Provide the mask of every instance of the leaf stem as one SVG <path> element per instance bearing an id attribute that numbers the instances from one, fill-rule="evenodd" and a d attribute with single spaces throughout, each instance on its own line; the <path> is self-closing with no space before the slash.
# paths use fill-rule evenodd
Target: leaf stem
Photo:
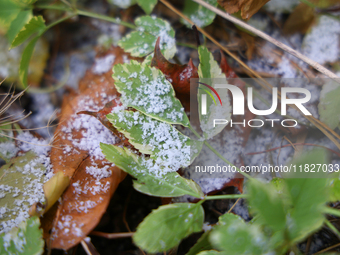
<path id="1" fill-rule="evenodd" d="M 76 12 L 78 15 L 90 17 L 95 18 L 106 21 L 111 22 L 117 24 L 123 25 L 127 27 L 132 29 L 136 29 L 136 26 L 130 23 L 119 20 L 121 19 L 114 18 L 99 14 L 86 11 L 80 10 L 76 10 Z"/>
<path id="2" fill-rule="evenodd" d="M 334 216 L 340 217 L 340 210 L 328 207 L 325 207 L 323 211 L 324 213 L 333 215 Z"/>
<path id="3" fill-rule="evenodd" d="M 205 200 L 210 200 L 227 199 L 232 199 L 247 198 L 247 195 L 245 194 L 230 194 L 226 195 L 214 195 L 205 197 Z"/>
<path id="4" fill-rule="evenodd" d="M 333 233 L 337 235 L 338 238 L 340 238 L 340 233 L 338 229 L 329 221 L 326 219 L 325 220 L 325 224 L 330 228 Z"/>

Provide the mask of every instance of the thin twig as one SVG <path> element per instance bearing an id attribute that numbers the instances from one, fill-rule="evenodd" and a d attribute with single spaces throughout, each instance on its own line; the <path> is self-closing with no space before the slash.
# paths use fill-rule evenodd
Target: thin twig
<path id="1" fill-rule="evenodd" d="M 228 213 L 232 213 L 231 212 L 234 208 L 241 198 L 238 198 L 231 208 L 228 210 Z"/>
<path id="2" fill-rule="evenodd" d="M 127 238 L 132 237 L 134 233 L 135 232 L 119 233 L 106 233 L 97 231 L 93 231 L 89 234 L 92 235 L 94 235 L 103 237 L 109 239 L 110 239 Z"/>
<path id="3" fill-rule="evenodd" d="M 326 248 L 316 253 L 313 254 L 315 255 L 322 254 L 326 252 L 331 250 L 340 246 L 340 243 L 336 244 L 332 246 Z"/>
<path id="4" fill-rule="evenodd" d="M 283 50 L 296 57 L 308 64 L 320 72 L 333 79 L 339 79 L 340 77 L 339 77 L 335 74 L 324 67 L 315 61 L 312 60 L 297 51 L 286 45 L 281 42 L 280 42 L 263 32 L 234 17 L 227 13 L 201 0 L 192 0 L 199 4 L 214 12 L 222 17 L 243 28 L 270 42 Z"/>

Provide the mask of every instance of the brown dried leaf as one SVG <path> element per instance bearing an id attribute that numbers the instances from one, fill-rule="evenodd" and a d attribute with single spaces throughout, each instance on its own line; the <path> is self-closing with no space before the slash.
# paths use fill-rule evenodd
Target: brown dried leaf
<path id="1" fill-rule="evenodd" d="M 300 3 L 294 10 L 290 15 L 284 25 L 283 30 L 284 34 L 292 34 L 297 32 L 306 33 L 315 20 L 316 16 L 313 8 L 303 3 Z"/>
<path id="2" fill-rule="evenodd" d="M 58 208 L 53 226 L 51 247 L 66 250 L 77 244 L 96 226 L 107 207 L 114 191 L 126 174 L 106 160 L 99 147 L 99 138 L 106 140 L 101 142 L 113 143 L 120 142 L 119 138 L 115 137 L 109 130 L 96 119 L 103 120 L 106 114 L 114 107 L 120 104 L 119 95 L 115 87 L 112 77 L 112 65 L 119 63 L 123 63 L 126 56 L 121 48 L 116 47 L 100 54 L 101 59 L 109 56 L 113 60 L 110 68 L 104 68 L 107 72 L 103 73 L 100 68 L 92 68 L 79 83 L 79 93 L 72 92 L 65 97 L 62 105 L 60 123 L 55 132 L 56 138 L 51 151 L 51 162 L 55 173 L 61 172 L 71 178 L 71 183 L 62 197 L 62 201 Z M 82 114 L 76 114 L 82 111 L 90 111 L 96 118 Z M 101 60 L 97 57 L 98 64 Z"/>
<path id="3" fill-rule="evenodd" d="M 241 15 L 243 19 L 248 19 L 253 15 L 265 4 L 270 0 L 218 0 L 219 5 L 221 5 L 227 12 L 231 14 L 237 12 L 241 10 Z"/>
<path id="4" fill-rule="evenodd" d="M 124 179 L 125 175 L 120 169 L 114 166 L 106 170 L 111 172 L 111 176 L 105 178 L 97 179 L 86 172 L 86 168 L 97 164 L 97 168 L 103 168 L 109 164 L 105 161 L 99 160 L 94 161 L 89 157 L 85 159 L 77 170 L 72 180 L 72 184 L 68 188 L 63 195 L 62 201 L 58 208 L 57 218 L 55 219 L 52 234 L 51 248 L 54 248 L 67 250 L 77 244 L 92 231 L 93 228 L 98 224 L 110 201 L 111 197 L 121 180 Z"/>

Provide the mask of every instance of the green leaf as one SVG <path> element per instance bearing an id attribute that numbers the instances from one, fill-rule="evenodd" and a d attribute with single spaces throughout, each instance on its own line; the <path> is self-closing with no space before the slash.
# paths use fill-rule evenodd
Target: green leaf
<path id="1" fill-rule="evenodd" d="M 119 7 L 123 9 L 125 9 L 135 4 L 136 4 L 136 0 L 109 0 L 110 3 Z"/>
<path id="2" fill-rule="evenodd" d="M 275 190 L 274 186 L 270 183 L 265 184 L 255 179 L 252 179 L 247 182 L 248 198 L 248 202 L 251 208 L 251 211 L 258 216 L 258 222 L 262 224 L 271 228 L 274 232 L 284 230 L 286 225 L 286 214 L 283 202 Z"/>
<path id="3" fill-rule="evenodd" d="M 45 29 L 46 28 L 44 20 L 42 16 L 35 16 L 30 19 L 30 20 L 16 36 L 12 42 L 11 45 L 12 48 L 19 46 L 21 44 L 31 37 L 32 35 L 37 33 L 40 37 L 41 34 Z"/>
<path id="4" fill-rule="evenodd" d="M 186 195 L 190 195 L 199 198 L 204 196 L 199 186 L 194 181 L 183 178 L 176 172 L 172 172 L 164 174 L 161 174 L 161 168 L 152 160 L 137 156 L 130 151 L 128 149 L 106 144 L 101 144 L 101 148 L 107 160 L 113 163 L 121 169 L 137 179 L 134 183 L 134 187 L 141 192 L 149 195 L 163 197 L 174 197 Z"/>
<path id="5" fill-rule="evenodd" d="M 5 255 L 15 254 L 34 255 L 43 254 L 44 250 L 44 242 L 42 238 L 42 230 L 38 227 L 40 226 L 40 222 L 38 217 L 33 217 L 19 224 L 18 228 L 13 228 L 10 232 L 1 234 L 0 237 L 0 254 Z"/>
<path id="6" fill-rule="evenodd" d="M 250 225 L 245 223 L 238 215 L 228 214 L 223 215 L 222 219 L 220 219 L 219 224 L 212 231 L 210 235 L 210 241 L 216 249 L 222 251 L 226 251 L 228 255 L 251 254 L 264 254 L 270 251 L 268 247 L 268 240 L 262 233 L 260 229 L 257 225 Z"/>
<path id="7" fill-rule="evenodd" d="M 198 26 L 202 28 L 211 24 L 215 18 L 216 14 L 216 13 L 191 0 L 185 0 L 184 5 L 183 14 L 184 14 L 190 19 Z M 211 5 L 215 7 L 217 7 L 217 0 L 204 0 L 204 2 L 206 2 Z M 188 27 L 191 28 L 192 25 L 190 23 L 183 19 L 180 21 Z"/>
<path id="8" fill-rule="evenodd" d="M 130 143 L 143 154 L 149 154 L 154 159 L 170 171 L 176 171 L 182 167 L 187 167 L 190 163 L 190 138 L 182 134 L 172 126 L 168 124 L 151 118 L 139 112 L 126 111 L 122 111 L 117 113 L 112 113 L 107 115 L 107 119 L 117 128 L 119 132 L 123 133 L 126 138 L 128 138 Z"/>
<path id="9" fill-rule="evenodd" d="M 9 42 L 11 43 L 20 31 L 28 22 L 32 17 L 32 10 L 26 10 L 24 11 L 20 11 L 16 18 L 12 21 L 6 35 Z"/>
<path id="10" fill-rule="evenodd" d="M 175 93 L 172 86 L 161 71 L 153 67 L 142 65 L 136 61 L 132 61 L 128 64 L 118 64 L 113 67 L 113 76 L 117 90 L 121 93 L 121 100 L 125 106 L 134 108 L 153 118 L 172 124 L 180 124 L 187 127 L 189 126 L 189 121 L 179 100 L 175 97 Z"/>
<path id="11" fill-rule="evenodd" d="M 330 184 L 330 197 L 329 201 L 334 202 L 340 201 L 340 180 L 338 179 L 331 179 Z"/>
<path id="12" fill-rule="evenodd" d="M 215 255 L 222 254 L 222 253 L 215 250 L 207 250 L 203 251 L 197 254 L 197 253 L 195 254 L 200 255 Z"/>
<path id="13" fill-rule="evenodd" d="M 324 85 L 320 95 L 320 99 L 318 107 L 319 112 L 321 121 L 331 128 L 334 129 L 339 125 L 340 119 L 340 99 L 339 101 L 340 93 L 340 88 L 339 84 L 335 81 L 329 79 L 327 83 Z"/>
<path id="14" fill-rule="evenodd" d="M 0 184 L 0 210 L 1 214 L 0 233 L 8 231 L 8 230 L 21 222 L 24 218 L 29 216 L 28 212 L 30 208 L 34 203 L 39 202 L 44 203 L 45 198 L 43 191 L 43 184 L 45 171 L 45 167 L 41 164 L 40 159 L 36 157 L 35 153 L 31 151 L 22 156 L 14 158 L 8 163 L 0 168 L 0 177 L 1 175 Z"/>
<path id="15" fill-rule="evenodd" d="M 16 19 L 18 16 L 18 15 L 25 6 L 19 1 L 7 0 L 1 0 L 0 3 L 0 25 L 2 25 L 7 28 L 8 27 L 10 26 L 12 21 Z"/>
<path id="16" fill-rule="evenodd" d="M 28 86 L 27 81 L 28 72 L 29 64 L 30 60 L 34 50 L 35 45 L 38 40 L 40 36 L 37 36 L 34 38 L 28 43 L 23 52 L 22 55 L 19 68 L 19 78 L 21 82 L 25 88 Z"/>
<path id="17" fill-rule="evenodd" d="M 204 215 L 203 207 L 199 204 L 181 203 L 168 204 L 170 205 L 161 206 L 157 209 L 152 211 L 137 228 L 136 232 L 133 236 L 133 240 L 136 245 L 147 252 L 152 253 L 166 251 L 178 245 L 182 239 L 188 236 L 192 233 L 198 232 L 202 230 Z"/>
<path id="18" fill-rule="evenodd" d="M 133 56 L 138 57 L 143 57 L 153 52 L 157 38 L 160 37 L 160 47 L 163 54 L 166 58 L 171 58 L 175 55 L 176 51 L 175 36 L 175 32 L 167 21 L 154 17 L 147 16 L 143 16 L 136 19 L 135 23 L 137 27 L 137 31 L 132 32 L 123 38 L 117 44 Z"/>
<path id="19" fill-rule="evenodd" d="M 138 5 L 145 11 L 145 13 L 149 15 L 152 11 L 157 3 L 157 0 L 137 0 Z"/>
<path id="20" fill-rule="evenodd" d="M 222 72 L 218 64 L 214 59 L 212 54 L 208 50 L 205 46 L 200 46 L 198 50 L 199 54 L 200 63 L 198 68 L 199 80 L 201 82 L 211 86 L 216 90 L 220 97 L 222 102 L 222 106 L 218 99 L 213 99 L 206 93 L 209 92 L 213 97 L 217 96 L 208 90 L 211 90 L 202 85 L 198 86 L 203 89 L 198 89 L 199 115 L 202 130 L 206 139 L 209 139 L 221 132 L 227 124 L 219 124 L 214 127 L 214 119 L 230 119 L 231 115 L 231 109 L 228 91 L 226 88 L 216 88 L 216 83 L 221 84 L 228 84 L 225 76 Z M 206 95 L 207 105 L 207 111 L 206 115 L 202 115 L 202 96 L 204 94 Z M 217 105 L 214 104 L 214 100 L 217 102 Z"/>
<path id="21" fill-rule="evenodd" d="M 298 242 L 302 240 L 322 226 L 324 220 L 324 216 L 322 212 L 326 202 L 328 201 L 329 195 L 329 190 L 328 179 L 323 176 L 313 176 L 310 172 L 310 175 L 301 175 L 306 178 L 287 178 L 285 181 L 288 194 L 291 202 L 290 209 L 287 220 L 288 226 L 289 237 L 292 242 Z M 315 149 L 303 155 L 299 159 L 292 161 L 292 165 L 303 166 L 306 164 L 326 164 L 326 152 L 322 149 Z M 298 174 L 297 177 L 301 177 Z"/>
<path id="22" fill-rule="evenodd" d="M 211 229 L 210 231 L 204 232 L 200 238 L 199 238 L 195 244 L 189 251 L 186 255 L 191 255 L 202 254 L 204 253 L 199 253 L 203 251 L 207 252 L 211 252 L 207 250 L 211 250 L 213 248 L 209 240 L 209 236 L 211 232 Z"/>

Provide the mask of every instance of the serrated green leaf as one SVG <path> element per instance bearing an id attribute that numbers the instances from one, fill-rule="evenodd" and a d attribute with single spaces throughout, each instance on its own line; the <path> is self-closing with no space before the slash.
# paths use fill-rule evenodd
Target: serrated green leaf
<path id="1" fill-rule="evenodd" d="M 113 163 L 121 169 L 137 179 L 134 183 L 134 187 L 139 191 L 148 195 L 164 197 L 174 197 L 186 195 L 190 195 L 199 198 L 204 196 L 199 186 L 191 180 L 186 179 L 182 177 L 176 172 L 165 173 L 161 174 L 162 170 L 159 165 L 158 167 L 153 160 L 142 158 L 144 157 L 139 157 L 127 149 L 120 148 L 116 146 L 104 144 L 101 144 L 101 148 L 107 160 Z"/>
<path id="2" fill-rule="evenodd" d="M 14 39 L 20 31 L 28 22 L 32 17 L 32 10 L 21 10 L 17 16 L 11 23 L 8 30 L 6 35 L 9 42 L 13 42 Z"/>
<path id="3" fill-rule="evenodd" d="M 222 251 L 226 251 L 228 255 L 251 254 L 257 254 L 261 255 L 266 253 L 270 251 L 270 248 L 268 246 L 268 240 L 262 233 L 260 229 L 257 225 L 251 225 L 247 224 L 238 216 L 231 214 L 224 214 L 222 221 L 220 218 L 220 224 L 215 227 L 212 231 L 210 235 L 210 241 L 216 249 Z"/>
<path id="4" fill-rule="evenodd" d="M 151 118 L 139 112 L 126 111 L 122 111 L 117 113 L 112 113 L 107 115 L 107 119 L 116 127 L 119 132 L 123 133 L 126 138 L 128 138 L 130 143 L 142 153 L 150 155 L 152 159 L 154 159 L 161 165 L 165 167 L 165 171 L 176 171 L 182 167 L 187 167 L 190 163 L 190 138 L 182 134 L 172 126 L 168 124 Z"/>
<path id="5" fill-rule="evenodd" d="M 213 248 L 209 240 L 209 236 L 211 232 L 211 230 L 202 234 L 202 235 L 197 241 L 194 246 L 192 246 L 188 253 L 185 255 L 190 255 L 203 254 L 202 250 L 203 251 L 206 252 L 210 252 L 207 250 L 211 250 Z"/>
<path id="6" fill-rule="evenodd" d="M 230 120 L 231 114 L 231 109 L 228 91 L 226 88 L 216 88 L 216 83 L 221 84 L 228 84 L 225 76 L 211 54 L 206 47 L 200 46 L 198 50 L 199 54 L 200 63 L 198 68 L 199 80 L 201 82 L 211 86 L 216 90 L 220 97 L 222 102 L 222 106 L 217 98 L 214 100 L 218 103 L 216 105 L 211 97 L 206 93 L 210 90 L 203 85 L 198 86 L 203 89 L 198 89 L 199 115 L 200 122 L 202 131 L 204 132 L 204 138 L 209 139 L 221 132 L 227 124 L 219 124 L 214 127 L 214 119 L 225 119 Z M 206 94 L 207 108 L 206 115 L 202 114 L 202 94 Z M 212 92 L 211 95 L 217 97 Z"/>
<path id="7" fill-rule="evenodd" d="M 175 55 L 176 51 L 176 46 L 174 36 L 175 36 L 175 32 L 167 21 L 163 20 L 159 18 L 147 16 L 143 16 L 136 19 L 135 23 L 137 27 L 137 31 L 132 32 L 123 38 L 117 44 L 133 56 L 138 57 L 143 57 L 153 52 L 157 38 L 160 37 L 160 47 L 163 54 L 167 59 L 171 58 Z"/>
<path id="8" fill-rule="evenodd" d="M 320 120 L 331 128 L 334 129 L 339 125 L 340 119 L 340 99 L 339 101 L 340 93 L 340 88 L 339 84 L 335 81 L 329 79 L 327 83 L 324 85 L 320 95 L 320 99 L 318 107 L 318 109 L 320 116 Z"/>
<path id="9" fill-rule="evenodd" d="M 291 202 L 290 209 L 287 220 L 288 226 L 289 237 L 292 242 L 298 242 L 307 237 L 310 233 L 315 231 L 322 226 L 324 221 L 323 208 L 329 197 L 329 193 L 328 178 L 316 178 L 317 176 L 309 175 L 302 175 L 306 178 L 287 178 L 285 181 L 288 194 Z M 291 162 L 291 164 L 296 166 L 308 164 L 326 164 L 326 152 L 322 149 L 315 149 L 303 155 L 298 159 Z M 297 177 L 301 177 L 298 174 Z"/>
<path id="10" fill-rule="evenodd" d="M 135 4 L 136 4 L 136 0 L 109 0 L 110 3 L 123 9 L 125 9 Z"/>
<path id="11" fill-rule="evenodd" d="M 34 203 L 39 202 L 43 203 L 45 199 L 43 191 L 43 183 L 45 171 L 45 167 L 40 162 L 33 151 L 29 151 L 25 155 L 11 159 L 10 162 L 0 168 L 0 177 L 1 175 L 0 184 L 0 209 L 1 213 L 0 232 L 5 232 L 17 224 L 25 218 L 23 217 L 29 217 L 28 212 L 30 208 Z"/>
<path id="12" fill-rule="evenodd" d="M 175 93 L 172 86 L 161 71 L 153 67 L 142 65 L 136 61 L 132 61 L 128 64 L 118 64 L 113 67 L 113 76 L 117 90 L 121 93 L 121 100 L 125 106 L 134 108 L 153 118 L 172 124 L 180 124 L 184 126 L 189 126 L 189 121 L 179 100 L 175 97 Z"/>
<path id="13" fill-rule="evenodd" d="M 17 255 L 21 254 L 28 255 L 34 255 L 43 254 L 44 250 L 43 251 L 44 243 L 42 236 L 42 230 L 38 227 L 40 226 L 40 222 L 38 217 L 32 217 L 25 221 L 19 224 L 18 228 L 13 228 L 10 232 L 1 234 L 0 237 L 0 254 L 5 255 L 17 254 Z"/>
<path id="14" fill-rule="evenodd" d="M 204 212 L 203 208 L 200 204 L 180 203 L 176 203 L 158 207 L 160 208 L 152 211 L 137 228 L 136 232 L 133 236 L 133 240 L 136 245 L 147 252 L 152 253 L 166 251 L 178 245 L 182 239 L 193 233 L 201 231 L 202 229 L 204 217 Z"/>
<path id="15" fill-rule="evenodd" d="M 191 0 L 185 0 L 183 12 L 186 16 L 194 22 L 197 26 L 202 28 L 211 24 L 216 16 L 216 13 Z M 211 5 L 215 7 L 217 7 L 217 0 L 204 0 L 204 2 L 206 2 Z M 180 21 L 188 27 L 191 28 L 192 25 L 190 23 L 183 19 Z"/>
<path id="16" fill-rule="evenodd" d="M 45 22 L 42 16 L 33 16 L 29 21 L 20 31 L 16 36 L 12 42 L 11 45 L 12 49 L 13 48 L 18 46 L 24 42 L 34 34 L 38 33 L 37 34 L 39 35 L 45 30 L 46 26 L 45 27 Z"/>
<path id="17" fill-rule="evenodd" d="M 284 230 L 286 225 L 286 213 L 283 202 L 280 198 L 278 194 L 274 192 L 274 186 L 270 183 L 265 184 L 255 179 L 252 179 L 247 182 L 248 198 L 248 202 L 251 208 L 251 211 L 257 215 L 259 223 L 269 227 L 275 232 Z"/>
<path id="18" fill-rule="evenodd" d="M 34 50 L 35 45 L 38 40 L 40 36 L 37 36 L 34 38 L 28 43 L 23 52 L 22 55 L 19 68 L 19 77 L 20 81 L 25 88 L 29 85 L 27 83 L 28 69 L 30 60 Z"/>
<path id="19" fill-rule="evenodd" d="M 158 0 L 137 0 L 138 5 L 145 11 L 145 13 L 149 15 L 152 11 L 157 3 Z"/>

